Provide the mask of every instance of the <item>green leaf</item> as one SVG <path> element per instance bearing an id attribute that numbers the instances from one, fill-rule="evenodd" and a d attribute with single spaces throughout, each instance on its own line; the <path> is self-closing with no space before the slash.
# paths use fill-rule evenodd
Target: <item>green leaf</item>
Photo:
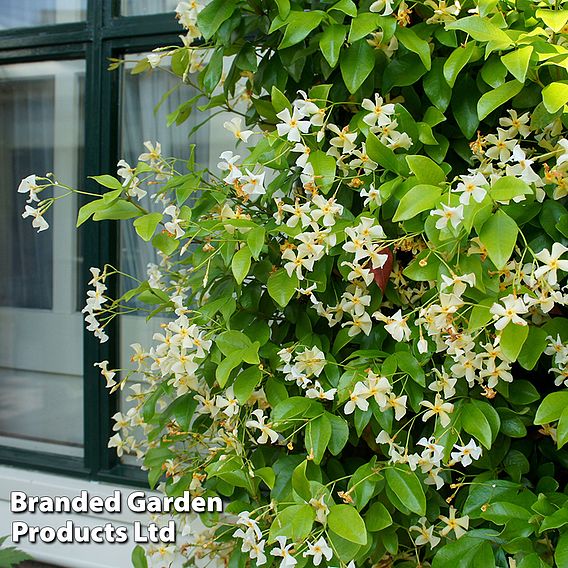
<path id="1" fill-rule="evenodd" d="M 347 50 L 343 50 L 340 59 L 340 63 L 341 73 L 346 86 L 350 93 L 355 93 L 371 73 L 375 65 L 375 50 L 363 39 L 352 44 Z"/>
<path id="2" fill-rule="evenodd" d="M 267 486 L 271 489 L 273 489 L 275 482 L 275 478 L 276 478 L 274 470 L 270 467 L 268 466 L 254 470 L 255 477 L 262 479 Z"/>
<path id="3" fill-rule="evenodd" d="M 523 344 L 521 351 L 518 357 L 519 364 L 526 370 L 532 370 L 535 366 L 548 344 L 547 338 L 548 334 L 544 329 L 529 325 L 529 331 L 527 340 Z"/>
<path id="4" fill-rule="evenodd" d="M 502 501 L 504 502 L 491 502 L 481 514 L 482 518 L 493 522 L 499 525 L 503 525 L 514 519 L 521 519 L 527 522 L 533 514 L 530 511 L 519 505 Z"/>
<path id="5" fill-rule="evenodd" d="M 384 469 L 387 484 L 406 508 L 414 513 L 423 516 L 426 511 L 426 500 L 422 484 L 416 475 L 405 466 L 392 466 Z"/>
<path id="6" fill-rule="evenodd" d="M 504 64 L 498 56 L 491 56 L 485 63 L 481 69 L 481 78 L 489 85 L 494 88 L 496 88 L 505 83 L 508 71 Z"/>
<path id="7" fill-rule="evenodd" d="M 162 213 L 151 213 L 138 218 L 137 217 L 133 223 L 137 233 L 142 239 L 146 241 L 150 241 L 154 234 L 156 228 L 162 219 Z"/>
<path id="8" fill-rule="evenodd" d="M 271 90 L 271 102 L 275 112 L 278 113 L 285 109 L 292 110 L 292 107 L 286 96 L 274 85 Z"/>
<path id="9" fill-rule="evenodd" d="M 496 201 L 503 202 L 507 202 L 514 198 L 533 193 L 528 184 L 518 178 L 510 176 L 505 176 L 500 178 L 491 186 L 490 193 L 491 197 Z"/>
<path id="10" fill-rule="evenodd" d="M 98 184 L 108 188 L 122 191 L 124 189 L 122 183 L 118 180 L 112 176 L 108 175 L 101 175 L 97 176 L 89 176 L 89 178 L 95 180 Z"/>
<path id="11" fill-rule="evenodd" d="M 474 537 L 467 534 L 457 540 L 451 541 L 440 549 L 438 551 L 433 559 L 432 568 L 495 568 L 495 560 L 490 541 L 483 539 Z"/>
<path id="12" fill-rule="evenodd" d="M 510 73 L 520 82 L 524 84 L 530 60 L 533 50 L 533 46 L 526 46 L 510 52 L 502 56 L 501 60 Z"/>
<path id="13" fill-rule="evenodd" d="M 197 26 L 206 41 L 211 39 L 215 33 L 223 23 L 231 17 L 237 6 L 237 0 L 214 0 L 204 7 L 198 15 L 197 20 Z"/>
<path id="14" fill-rule="evenodd" d="M 440 199 L 442 192 L 441 188 L 433 185 L 423 184 L 419 184 L 410 189 L 402 198 L 393 217 L 393 221 L 397 222 L 410 219 L 422 212 L 433 208 L 437 205 Z"/>
<path id="15" fill-rule="evenodd" d="M 131 558 L 132 564 L 134 568 L 148 568 L 148 564 L 144 548 L 138 544 L 132 551 Z"/>
<path id="16" fill-rule="evenodd" d="M 477 111 L 479 119 L 482 120 L 495 110 L 519 93 L 523 89 L 523 84 L 517 80 L 512 80 L 482 95 L 477 104 Z"/>
<path id="17" fill-rule="evenodd" d="M 541 425 L 553 422 L 558 420 L 567 406 L 568 408 L 568 390 L 564 390 L 562 391 L 554 392 L 546 396 L 537 410 L 534 422 L 537 425 Z"/>
<path id="18" fill-rule="evenodd" d="M 107 220 L 124 220 L 140 216 L 144 213 L 133 203 L 122 199 L 120 199 L 108 207 L 95 211 L 92 218 L 96 221 Z"/>
<path id="19" fill-rule="evenodd" d="M 527 325 L 523 326 L 510 323 L 502 330 L 499 344 L 505 356 L 512 362 L 516 361 L 519 354 L 529 334 L 529 326 Z"/>
<path id="20" fill-rule="evenodd" d="M 332 69 L 338 62 L 341 49 L 347 33 L 347 28 L 344 26 L 337 23 L 326 28 L 320 39 L 319 45 L 322 54 Z"/>
<path id="21" fill-rule="evenodd" d="M 453 87 L 459 73 L 467 64 L 471 58 L 475 50 L 476 46 L 475 42 L 470 42 L 463 46 L 457 47 L 449 56 L 443 66 L 443 75 L 450 87 Z"/>
<path id="22" fill-rule="evenodd" d="M 292 488 L 304 501 L 309 502 L 312 496 L 312 494 L 309 480 L 308 480 L 306 472 L 308 461 L 304 459 L 294 470 L 292 476 Z"/>
<path id="23" fill-rule="evenodd" d="M 538 9 L 536 12 L 536 16 L 539 18 L 549 27 L 556 33 L 560 32 L 568 22 L 568 10 L 558 10 Z"/>
<path id="24" fill-rule="evenodd" d="M 291 505 L 278 513 L 270 528 L 269 535 L 269 542 L 274 542 L 278 536 L 284 536 L 294 542 L 301 542 L 310 534 L 315 516 L 315 509 L 309 504 Z"/>
<path id="25" fill-rule="evenodd" d="M 256 260 L 258 260 L 263 247 L 265 242 L 266 231 L 265 231 L 264 227 L 258 226 L 251 228 L 247 235 L 247 244 L 252 256 Z"/>
<path id="26" fill-rule="evenodd" d="M 313 461 L 317 466 L 321 463 L 332 434 L 332 429 L 330 421 L 325 414 L 324 414 L 310 421 L 306 429 L 305 446 L 308 453 L 313 455 Z"/>
<path id="27" fill-rule="evenodd" d="M 250 269 L 251 263 L 251 252 L 248 246 L 244 246 L 235 253 L 232 259 L 231 266 L 232 272 L 238 284 L 240 285 L 246 277 Z"/>
<path id="28" fill-rule="evenodd" d="M 291 10 L 286 20 L 286 29 L 283 38 L 278 47 L 281 50 L 296 45 L 307 37 L 309 33 L 319 26 L 325 13 L 319 10 L 306 11 L 299 11 Z"/>
<path id="29" fill-rule="evenodd" d="M 429 43 L 418 36 L 414 30 L 408 27 L 402 27 L 398 26 L 396 33 L 396 36 L 400 42 L 405 48 L 419 56 L 423 64 L 427 70 L 431 70 L 431 60 L 430 47 Z"/>
<path id="30" fill-rule="evenodd" d="M 462 425 L 463 429 L 482 443 L 486 448 L 490 448 L 492 443 L 492 432 L 489 423 L 483 414 L 480 409 L 471 404 L 466 404 L 463 408 Z"/>
<path id="31" fill-rule="evenodd" d="M 493 299 L 489 298 L 481 301 L 478 305 L 474 306 L 470 313 L 468 329 L 472 331 L 479 329 L 485 326 L 488 322 L 492 320 L 492 315 L 490 311 L 490 308 L 494 303 Z"/>
<path id="32" fill-rule="evenodd" d="M 502 269 L 509 260 L 513 251 L 517 239 L 518 231 L 518 227 L 514 220 L 501 210 L 498 210 L 495 214 L 488 218 L 483 225 L 479 233 L 479 238 L 487 250 L 489 257 L 498 270 Z"/>
<path id="33" fill-rule="evenodd" d="M 97 199 L 90 202 L 81 207 L 78 212 L 76 226 L 77 227 L 81 226 L 85 222 L 98 210 L 107 208 L 108 205 L 105 203 L 103 199 Z"/>
<path id="34" fill-rule="evenodd" d="M 468 140 L 474 136 L 479 125 L 479 120 L 477 110 L 477 105 L 479 94 L 477 86 L 474 80 L 467 75 L 458 77 L 452 94 L 451 107 L 455 118 L 461 131 Z"/>
<path id="35" fill-rule="evenodd" d="M 366 140 L 366 148 L 368 156 L 384 168 L 397 173 L 402 173 L 400 163 L 392 149 L 389 148 L 380 141 L 374 133 L 370 132 L 369 133 Z"/>
<path id="36" fill-rule="evenodd" d="M 420 184 L 439 185 L 446 181 L 446 175 L 440 166 L 428 157 L 419 155 L 410 155 L 405 158 L 412 172 L 413 172 Z"/>
<path id="37" fill-rule="evenodd" d="M 257 366 L 251 366 L 243 371 L 237 376 L 233 385 L 234 393 L 237 399 L 241 405 L 245 404 L 252 394 L 254 390 L 260 382 L 262 378 L 262 374 L 260 370 Z"/>
<path id="38" fill-rule="evenodd" d="M 309 160 L 313 167 L 316 185 L 320 188 L 323 193 L 327 193 L 334 183 L 336 171 L 336 159 L 321 150 L 316 151 L 311 153 Z"/>
<path id="39" fill-rule="evenodd" d="M 223 68 L 223 48 L 217 48 L 214 52 L 210 60 L 205 69 L 203 77 L 203 86 L 208 93 L 212 93 L 215 88 L 221 79 Z"/>
<path id="40" fill-rule="evenodd" d="M 277 5 L 279 17 L 286 20 L 291 8 L 290 5 L 290 0 L 274 0 L 275 4 Z"/>
<path id="41" fill-rule="evenodd" d="M 452 94 L 452 90 L 445 79 L 443 71 L 444 65 L 444 58 L 435 58 L 432 63 L 432 68 L 425 76 L 423 80 L 423 85 L 424 91 L 432 103 L 437 108 L 443 112 L 446 110 L 450 102 Z"/>
<path id="42" fill-rule="evenodd" d="M 166 233 L 157 233 L 152 239 L 152 246 L 156 248 L 162 252 L 167 256 L 171 255 L 179 246 L 179 241 L 172 236 Z"/>
<path id="43" fill-rule="evenodd" d="M 384 505 L 380 502 L 374 502 L 369 508 L 364 518 L 367 529 L 371 532 L 377 532 L 387 527 L 392 525 L 393 521 L 390 514 Z"/>
<path id="44" fill-rule="evenodd" d="M 290 278 L 284 269 L 280 269 L 269 276 L 267 286 L 270 297 L 275 300 L 278 305 L 284 309 L 294 294 L 296 289 L 299 285 L 298 278 L 294 272 Z"/>
<path id="45" fill-rule="evenodd" d="M 219 364 L 216 369 L 215 376 L 218 383 L 221 388 L 224 388 L 229 378 L 230 374 L 238 365 L 242 363 L 243 359 L 243 350 L 235 350 L 223 359 Z"/>
<path id="46" fill-rule="evenodd" d="M 560 536 L 558 540 L 554 554 L 554 558 L 558 567 L 563 567 L 568 566 L 568 532 L 563 532 Z"/>
<path id="47" fill-rule="evenodd" d="M 328 444 L 329 451 L 335 456 L 339 454 L 346 444 L 349 436 L 349 428 L 347 422 L 341 417 L 331 413 L 326 412 L 325 416 L 327 417 L 330 423 L 332 431 L 332 435 Z"/>
<path id="48" fill-rule="evenodd" d="M 504 31 L 500 29 L 487 18 L 474 15 L 462 18 L 456 21 L 446 24 L 446 29 L 452 29 L 461 30 L 467 33 L 474 39 L 481 42 L 492 42 L 500 48 L 505 48 L 512 44 L 512 40 Z"/>
<path id="49" fill-rule="evenodd" d="M 357 7 L 352 0 L 340 0 L 328 9 L 328 12 L 334 11 L 339 11 L 353 18 L 357 17 Z"/>
<path id="50" fill-rule="evenodd" d="M 568 406 L 563 411 L 559 419 L 557 427 L 557 446 L 560 450 L 568 441 Z"/>
<path id="51" fill-rule="evenodd" d="M 364 38 L 376 30 L 379 26 L 379 17 L 376 13 L 364 12 L 355 17 L 351 22 L 351 25 L 349 35 L 348 42 L 352 44 Z"/>
<path id="52" fill-rule="evenodd" d="M 354 507 L 346 504 L 332 505 L 327 519 L 329 528 L 339 536 L 353 543 L 363 545 L 367 545 L 367 533 L 364 521 Z"/>
<path id="53" fill-rule="evenodd" d="M 543 90 L 543 102 L 547 111 L 553 114 L 563 108 L 568 102 L 568 82 L 553 82 L 545 87 Z"/>

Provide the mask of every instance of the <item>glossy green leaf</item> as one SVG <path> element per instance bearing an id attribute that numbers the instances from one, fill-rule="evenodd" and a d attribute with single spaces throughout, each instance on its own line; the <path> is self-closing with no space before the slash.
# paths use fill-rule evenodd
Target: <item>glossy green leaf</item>
<path id="1" fill-rule="evenodd" d="M 327 519 L 329 528 L 339 536 L 351 542 L 362 545 L 367 544 L 367 533 L 364 521 L 354 507 L 346 504 L 332 505 Z"/>
<path id="2" fill-rule="evenodd" d="M 502 56 L 501 60 L 509 71 L 516 79 L 522 83 L 524 83 L 528 69 L 530 60 L 533 50 L 533 46 L 526 46 L 510 52 Z"/>
<path id="3" fill-rule="evenodd" d="M 512 80 L 484 94 L 479 100 L 477 106 L 477 111 L 479 119 L 481 120 L 488 116 L 492 112 L 497 109 L 519 93 L 523 89 L 523 84 L 517 80 Z"/>
<path id="4" fill-rule="evenodd" d="M 537 425 L 547 424 L 559 420 L 565 408 L 568 408 L 568 390 L 562 390 L 560 391 L 554 392 L 546 396 L 537 410 L 534 422 Z"/>
<path id="5" fill-rule="evenodd" d="M 375 65 L 375 50 L 364 40 L 359 40 L 351 45 L 350 47 L 342 52 L 340 59 L 340 63 L 341 73 L 346 86 L 350 93 L 355 93 L 371 73 Z"/>
<path id="6" fill-rule="evenodd" d="M 315 510 L 311 505 L 305 504 L 288 506 L 278 513 L 270 528 L 269 537 L 269 542 L 274 542 L 277 536 L 283 536 L 295 542 L 301 541 L 309 535 L 315 518 Z"/>
<path id="7" fill-rule="evenodd" d="M 396 36 L 400 42 L 405 48 L 419 56 L 424 66 L 427 70 L 431 70 L 431 59 L 430 46 L 428 42 L 419 37 L 413 29 L 409 27 L 397 27 Z"/>
<path id="8" fill-rule="evenodd" d="M 299 285 L 298 278 L 294 272 L 290 278 L 284 269 L 280 269 L 269 276 L 267 285 L 269 294 L 276 302 L 281 307 L 285 307 L 288 303 L 294 294 L 296 289 Z"/>
<path id="9" fill-rule="evenodd" d="M 467 64 L 471 58 L 475 50 L 476 46 L 475 42 L 469 42 L 464 46 L 460 46 L 455 49 L 446 60 L 443 66 L 443 75 L 449 85 L 453 88 L 458 75 Z"/>
<path id="10" fill-rule="evenodd" d="M 442 191 L 440 187 L 426 184 L 419 184 L 410 189 L 402 198 L 393 217 L 393 221 L 397 222 L 410 219 L 422 212 L 435 208 L 441 197 Z"/>
<path id="11" fill-rule="evenodd" d="M 151 213 L 138 218 L 133 222 L 135 230 L 142 239 L 146 241 L 150 241 L 153 236 L 156 229 L 158 225 L 162 219 L 162 213 Z"/>
<path id="12" fill-rule="evenodd" d="M 414 472 L 410 471 L 406 466 L 392 466 L 384 468 L 386 482 L 407 509 L 419 515 L 424 515 L 426 510 L 426 500 L 422 484 Z"/>
<path id="13" fill-rule="evenodd" d="M 527 325 L 523 326 L 510 323 L 503 329 L 499 345 L 500 345 L 504 355 L 511 361 L 516 361 L 529 333 L 529 326 Z"/>
<path id="14" fill-rule="evenodd" d="M 296 45 L 307 37 L 313 30 L 319 26 L 325 13 L 319 10 L 313 10 L 308 12 L 291 10 L 286 20 L 286 27 L 283 38 L 277 49 L 284 49 Z"/>
<path id="15" fill-rule="evenodd" d="M 542 92 L 544 105 L 547 111 L 553 114 L 563 108 L 568 102 L 568 81 L 563 82 L 553 82 L 545 87 Z"/>
<path id="16" fill-rule="evenodd" d="M 213 0 L 212 2 L 207 4 L 200 12 L 197 19 L 197 26 L 203 36 L 206 40 L 210 39 L 224 22 L 231 17 L 235 10 L 237 5 L 237 0 Z"/>
<path id="17" fill-rule="evenodd" d="M 483 225 L 479 233 L 479 238 L 486 248 L 490 259 L 498 269 L 502 269 L 510 258 L 517 240 L 518 231 L 518 227 L 514 220 L 501 210 L 497 210 L 495 214 L 488 218 Z"/>
<path id="18" fill-rule="evenodd" d="M 481 42 L 493 42 L 501 48 L 505 48 L 512 44 L 512 41 L 506 32 L 500 29 L 487 18 L 474 15 L 476 16 L 468 16 L 446 24 L 446 29 L 462 30 L 468 34 L 474 39 Z"/>
<path id="19" fill-rule="evenodd" d="M 313 456 L 313 460 L 316 465 L 320 464 L 323 458 L 332 434 L 332 428 L 330 422 L 325 413 L 309 422 L 306 431 L 305 443 L 307 452 Z"/>
<path id="20" fill-rule="evenodd" d="M 339 59 L 339 55 L 347 33 L 347 30 L 345 26 L 339 24 L 335 24 L 326 28 L 320 39 L 319 46 L 324 57 L 331 67 L 335 67 Z"/>

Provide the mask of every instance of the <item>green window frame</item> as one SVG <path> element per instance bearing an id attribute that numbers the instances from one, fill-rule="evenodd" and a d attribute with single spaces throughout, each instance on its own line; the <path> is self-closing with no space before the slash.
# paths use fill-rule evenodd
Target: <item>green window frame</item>
<path id="1" fill-rule="evenodd" d="M 87 0 L 87 21 L 36 27 L 4 30 L 0 32 L 0 64 L 83 58 L 86 62 L 85 97 L 85 139 L 83 172 L 88 176 L 114 172 L 119 157 L 120 139 L 120 113 L 119 102 L 121 73 L 107 71 L 110 58 L 117 58 L 129 53 L 146 51 L 165 44 L 174 45 L 180 44 L 180 28 L 172 13 L 143 16 L 120 16 L 120 0 Z M 111 416 L 118 411 L 119 394 L 109 395 L 98 370 L 92 364 L 106 359 L 112 362 L 119 360 L 119 322 L 116 318 L 108 331 L 111 339 L 102 345 L 90 332 L 83 330 L 83 344 L 84 456 L 80 458 L 0 446 L 0 464 L 61 474 L 93 480 L 142 486 L 147 485 L 145 474 L 136 467 L 122 464 L 113 449 L 108 449 L 107 444 L 112 432 Z M 86 297 L 89 266 L 119 265 L 119 236 L 117 223 L 111 222 L 100 223 L 87 223 L 81 227 L 81 250 L 84 268 L 79 286 L 81 297 Z M 100 186 L 87 178 L 83 183 L 87 191 L 100 192 Z M 116 290 L 109 289 L 111 296 Z"/>

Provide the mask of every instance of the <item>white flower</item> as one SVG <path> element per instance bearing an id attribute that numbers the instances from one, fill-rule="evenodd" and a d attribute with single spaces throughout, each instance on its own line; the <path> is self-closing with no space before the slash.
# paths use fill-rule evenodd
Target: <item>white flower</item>
<path id="1" fill-rule="evenodd" d="M 329 389 L 328 391 L 325 391 L 317 379 L 312 387 L 306 390 L 306 397 L 309 398 L 323 400 L 333 400 L 337 390 L 336 388 Z"/>
<path id="2" fill-rule="evenodd" d="M 339 127 L 334 124 L 329 124 L 327 128 L 337 135 L 337 136 L 330 140 L 330 144 L 334 147 L 341 149 L 343 154 L 349 154 L 356 148 L 355 143 L 356 138 L 357 140 L 357 133 L 349 133 L 349 127 L 347 126 L 340 130 Z"/>
<path id="3" fill-rule="evenodd" d="M 367 410 L 369 406 L 367 399 L 371 395 L 369 395 L 367 386 L 362 382 L 357 382 L 353 390 L 350 395 L 349 399 L 344 408 L 344 412 L 346 415 L 354 413 L 355 408 L 358 408 L 363 411 Z"/>
<path id="4" fill-rule="evenodd" d="M 453 530 L 457 540 L 466 533 L 469 526 L 469 517 L 466 515 L 460 518 L 455 518 L 456 510 L 454 507 L 450 507 L 449 513 L 449 517 L 442 516 L 438 517 L 447 525 L 440 532 L 440 536 L 445 536 Z"/>
<path id="5" fill-rule="evenodd" d="M 275 443 L 278 439 L 278 435 L 275 431 L 271 429 L 270 424 L 266 424 L 266 417 L 261 409 L 258 409 L 252 412 L 252 414 L 257 419 L 246 421 L 246 428 L 255 428 L 261 430 L 261 435 L 257 438 L 257 443 L 264 444 L 270 439 L 271 443 Z"/>
<path id="6" fill-rule="evenodd" d="M 293 113 L 291 115 L 289 110 L 286 108 L 276 115 L 282 122 L 276 125 L 279 136 L 285 136 L 286 134 L 288 140 L 294 142 L 301 142 L 301 133 L 308 133 L 310 126 L 310 122 L 308 121 L 300 120 L 303 116 L 296 107 L 293 109 Z"/>
<path id="7" fill-rule="evenodd" d="M 240 180 L 241 186 L 242 191 L 247 194 L 250 198 L 254 198 L 266 193 L 264 185 L 265 172 L 258 174 L 254 174 L 247 169 L 246 170 L 246 175 L 242 176 Z"/>
<path id="8" fill-rule="evenodd" d="M 364 207 L 367 207 L 368 205 L 372 205 L 376 207 L 380 206 L 382 203 L 382 198 L 379 190 L 375 189 L 374 185 L 370 183 L 370 187 L 368 191 L 365 188 L 361 189 L 360 195 L 366 198 L 364 201 Z M 373 207 L 370 208 L 373 209 Z"/>
<path id="9" fill-rule="evenodd" d="M 315 543 L 307 543 L 308 547 L 307 551 L 303 553 L 303 557 L 313 556 L 312 561 L 315 566 L 319 566 L 319 565 L 324 557 L 328 562 L 333 556 L 333 550 L 329 546 L 324 538 L 320 537 Z"/>
<path id="10" fill-rule="evenodd" d="M 342 324 L 342 328 L 343 327 L 349 326 L 348 335 L 351 337 L 355 336 L 362 332 L 367 336 L 371 333 L 372 329 L 372 322 L 370 316 L 365 312 L 359 315 L 355 314 L 352 315 L 352 320 Z"/>
<path id="11" fill-rule="evenodd" d="M 317 222 L 321 219 L 324 226 L 329 228 L 335 224 L 335 219 L 343 213 L 343 206 L 337 203 L 333 197 L 327 200 L 322 196 L 318 194 L 312 198 L 312 203 L 316 208 L 311 211 L 312 219 Z"/>
<path id="12" fill-rule="evenodd" d="M 22 213 L 22 218 L 33 217 L 32 223 L 32 227 L 37 228 L 39 232 L 46 230 L 50 227 L 48 223 L 44 218 L 42 212 L 38 209 L 33 208 L 26 204 L 24 213 Z"/>
<path id="13" fill-rule="evenodd" d="M 151 53 L 147 55 L 147 60 L 151 67 L 154 68 L 158 67 L 162 58 L 162 55 L 158 53 Z"/>
<path id="14" fill-rule="evenodd" d="M 374 102 L 369 99 L 364 99 L 361 105 L 363 109 L 370 111 L 363 119 L 364 122 L 370 126 L 383 126 L 391 123 L 391 116 L 395 110 L 395 104 L 385 104 L 382 98 L 379 94 L 375 94 L 375 100 Z M 370 10 L 374 12 L 372 4 Z M 375 2 L 374 5 L 379 3 Z"/>
<path id="15" fill-rule="evenodd" d="M 327 521 L 327 517 L 329 514 L 329 509 L 325 501 L 325 497 L 323 494 L 319 499 L 311 498 L 309 503 L 316 511 L 316 521 L 320 523 L 325 525 Z"/>
<path id="16" fill-rule="evenodd" d="M 177 239 L 183 236 L 185 233 L 184 229 L 181 228 L 180 223 L 184 221 L 179 217 L 179 210 L 176 206 L 172 204 L 164 209 L 163 214 L 171 217 L 171 221 L 164 223 L 164 228 Z"/>
<path id="17" fill-rule="evenodd" d="M 465 176 L 466 175 L 459 176 L 461 181 L 453 191 L 461 194 L 459 199 L 461 204 L 468 205 L 472 196 L 477 203 L 481 203 L 487 194 L 486 188 L 482 187 L 488 183 L 484 175 L 478 172 L 473 175 Z"/>
<path id="18" fill-rule="evenodd" d="M 162 159 L 161 152 L 161 144 L 157 141 L 154 146 L 151 141 L 147 141 L 143 143 L 147 150 L 148 151 L 139 155 L 138 160 L 142 162 L 148 162 L 153 165 L 154 164 Z"/>
<path id="19" fill-rule="evenodd" d="M 387 16 L 393 13 L 392 0 L 377 0 L 371 4 L 368 11 L 378 13 L 382 11 L 382 16 Z"/>
<path id="20" fill-rule="evenodd" d="M 238 167 L 236 166 L 236 162 L 240 159 L 240 155 L 234 155 L 232 151 L 224 151 L 220 156 L 221 161 L 217 165 L 218 169 L 225 171 L 229 170 L 229 174 L 222 180 L 231 185 L 235 181 L 242 177 L 242 173 Z"/>
<path id="21" fill-rule="evenodd" d="M 273 549 L 272 548 L 271 555 L 279 557 L 282 557 L 282 561 L 280 565 L 281 568 L 289 568 L 296 565 L 297 561 L 291 554 L 290 550 L 293 549 L 294 544 L 292 543 L 286 545 L 286 537 L 280 536 L 276 538 L 280 546 Z"/>
<path id="22" fill-rule="evenodd" d="M 415 531 L 419 533 L 417 537 L 414 540 L 415 544 L 418 546 L 429 544 L 432 549 L 442 540 L 439 537 L 434 535 L 434 526 L 426 527 L 427 518 L 423 517 L 419 519 L 419 525 L 414 525 L 409 528 L 410 531 Z"/>
<path id="23" fill-rule="evenodd" d="M 503 117 L 499 119 L 499 124 L 504 127 L 508 128 L 507 133 L 509 137 L 515 137 L 519 133 L 524 139 L 529 135 L 531 130 L 529 125 L 530 117 L 528 112 L 519 117 L 515 110 L 508 110 L 509 117 L 511 118 Z"/>
<path id="24" fill-rule="evenodd" d="M 318 348 L 314 346 L 312 349 L 306 349 L 301 353 L 296 356 L 296 368 L 301 373 L 305 373 L 308 375 L 314 375 L 318 378 L 326 364 L 325 354 Z"/>
<path id="25" fill-rule="evenodd" d="M 26 202 L 29 203 L 35 202 L 39 202 L 39 198 L 37 196 L 37 192 L 42 188 L 37 183 L 37 178 L 33 174 L 23 179 L 20 183 L 17 190 L 20 193 L 29 193 L 29 196 Z"/>
<path id="26" fill-rule="evenodd" d="M 534 255 L 536 256 L 534 257 L 544 264 L 535 271 L 534 276 L 538 279 L 547 274 L 546 280 L 551 286 L 555 286 L 557 283 L 557 270 L 568 272 L 568 260 L 560 260 L 560 257 L 568 251 L 568 248 L 557 242 L 552 245 L 552 250 L 550 253 L 547 248 Z"/>
<path id="27" fill-rule="evenodd" d="M 464 217 L 464 208 L 463 204 L 456 207 L 451 207 L 441 203 L 442 209 L 437 209 L 430 212 L 431 215 L 441 217 L 437 221 L 435 226 L 440 230 L 446 228 L 449 221 L 454 228 L 457 228 Z"/>
<path id="28" fill-rule="evenodd" d="M 398 342 L 410 340 L 411 331 L 408 326 L 406 318 L 403 318 L 401 308 L 396 313 L 389 317 L 385 316 L 379 311 L 373 313 L 373 317 L 385 323 L 385 330 Z"/>
<path id="29" fill-rule="evenodd" d="M 241 140 L 246 143 L 253 132 L 249 130 L 242 130 L 243 124 L 242 118 L 238 117 L 233 117 L 230 121 L 226 121 L 223 125 L 223 127 L 234 135 L 236 139 Z"/>
<path id="30" fill-rule="evenodd" d="M 442 427 L 447 427 L 451 421 L 449 414 L 453 412 L 454 408 L 453 404 L 444 401 L 441 397 L 439 393 L 436 393 L 434 403 L 427 401 L 423 401 L 419 404 L 429 409 L 422 417 L 422 421 L 426 421 L 433 416 L 439 416 Z"/>
<path id="31" fill-rule="evenodd" d="M 465 446 L 461 446 L 457 444 L 454 445 L 454 449 L 458 451 L 451 452 L 451 457 L 454 462 L 460 463 L 464 466 L 469 466 L 472 462 L 472 460 L 477 460 L 481 457 L 482 453 L 482 449 L 476 445 L 476 444 L 472 438 Z"/>
<path id="32" fill-rule="evenodd" d="M 234 394 L 233 388 L 231 385 L 225 392 L 225 396 L 217 395 L 215 404 L 218 408 L 223 409 L 224 414 L 230 417 L 238 414 L 239 410 L 239 404 Z"/>
<path id="33" fill-rule="evenodd" d="M 511 322 L 518 325 L 527 325 L 527 322 L 518 315 L 528 313 L 528 309 L 525 304 L 522 298 L 518 298 L 511 294 L 507 296 L 502 298 L 501 301 L 505 306 L 501 306 L 500 304 L 496 303 L 491 306 L 490 311 L 493 315 L 494 320 L 496 320 L 494 325 L 497 330 L 502 330 Z"/>

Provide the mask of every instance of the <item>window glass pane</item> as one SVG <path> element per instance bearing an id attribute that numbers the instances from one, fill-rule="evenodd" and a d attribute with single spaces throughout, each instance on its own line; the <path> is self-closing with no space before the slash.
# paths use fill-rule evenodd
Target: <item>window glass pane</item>
<path id="1" fill-rule="evenodd" d="M 173 12 L 178 4 L 178 0 L 121 0 L 121 15 L 126 16 L 130 16 L 156 14 L 160 13 Z"/>
<path id="2" fill-rule="evenodd" d="M 39 26 L 82 21 L 86 19 L 86 12 L 87 0 L 2 0 L 0 14 L 0 29 L 17 28 L 24 27 Z"/>
<path id="3" fill-rule="evenodd" d="M 29 220 L 20 218 L 25 205 L 25 195 L 15 192 L 20 179 L 34 173 L 41 176 L 54 171 L 62 182 L 77 185 L 83 149 L 83 119 L 84 61 L 51 61 L 0 66 L 0 191 L 3 205 L 0 209 L 0 365 L 0 445 L 62 453 L 69 455 L 82 455 L 83 432 L 82 337 L 82 318 L 76 307 L 78 261 L 74 221 L 76 205 L 71 199 L 61 200 L 50 212 L 50 229 L 37 234 Z"/>

